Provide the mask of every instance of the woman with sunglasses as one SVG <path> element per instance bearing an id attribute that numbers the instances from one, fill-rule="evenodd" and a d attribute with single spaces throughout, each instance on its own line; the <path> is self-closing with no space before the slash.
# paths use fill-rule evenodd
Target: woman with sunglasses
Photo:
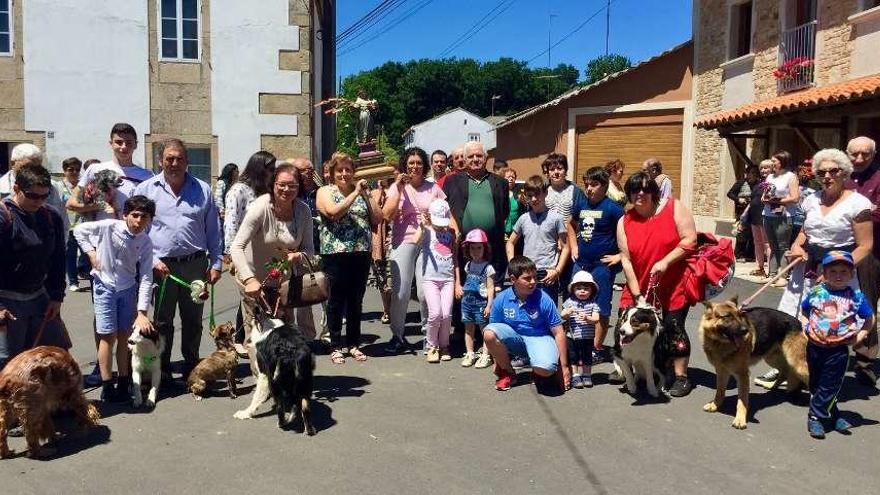
<path id="1" fill-rule="evenodd" d="M 843 250 L 851 253 L 857 264 L 872 252 L 873 244 L 873 226 L 871 218 L 872 204 L 868 198 L 844 187 L 853 170 L 852 163 L 846 154 L 836 149 L 823 149 L 815 154 L 812 160 L 812 169 L 821 187 L 819 191 L 805 199 L 801 205 L 806 215 L 801 231 L 793 242 L 787 258 L 791 261 L 798 259 L 803 260 L 794 269 L 778 306 L 779 310 L 792 315 L 799 314 L 802 296 L 808 293 L 816 282 L 820 268 L 819 264 L 826 253 L 831 250 Z M 768 388 L 773 387 L 779 375 L 777 370 L 771 370 L 755 378 L 756 385 Z M 857 278 L 853 278 L 851 284 L 853 289 L 859 289 Z"/>
<path id="2" fill-rule="evenodd" d="M 624 191 L 633 207 L 625 213 L 617 225 L 617 241 L 626 282 L 620 301 L 620 308 L 627 308 L 640 304 L 652 305 L 661 311 L 664 330 L 660 336 L 659 350 L 665 358 L 671 359 L 676 377 L 668 393 L 674 397 L 684 397 L 694 388 L 688 377 L 688 364 L 691 348 L 684 324 L 689 308 L 681 282 L 686 266 L 685 257 L 696 248 L 696 230 L 693 216 L 684 204 L 670 196 L 661 199 L 660 188 L 647 172 L 640 172 L 631 176 L 625 184 Z"/>

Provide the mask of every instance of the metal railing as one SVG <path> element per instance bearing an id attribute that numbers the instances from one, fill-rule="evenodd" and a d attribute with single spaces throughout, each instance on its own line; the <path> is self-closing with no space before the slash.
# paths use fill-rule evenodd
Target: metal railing
<path id="1" fill-rule="evenodd" d="M 790 29 L 782 31 L 779 44 L 779 65 L 774 74 L 777 80 L 777 89 L 780 94 L 812 86 L 814 81 L 814 68 L 817 22 L 815 20 Z"/>

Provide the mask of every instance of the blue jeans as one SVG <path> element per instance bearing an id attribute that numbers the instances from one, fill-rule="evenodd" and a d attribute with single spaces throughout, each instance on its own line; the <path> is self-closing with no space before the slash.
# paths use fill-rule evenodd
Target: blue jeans
<path id="1" fill-rule="evenodd" d="M 552 335 L 532 336 L 519 335 L 511 326 L 504 323 L 490 323 L 484 328 L 484 332 L 491 330 L 506 348 L 509 354 L 519 357 L 528 357 L 532 367 L 544 369 L 552 373 L 558 369 L 559 351 L 555 339 Z"/>
<path id="2" fill-rule="evenodd" d="M 72 233 L 68 235 L 65 255 L 66 259 L 66 270 L 68 285 L 78 285 L 78 272 L 87 272 L 89 268 L 87 259 L 80 249 Z"/>
<path id="3" fill-rule="evenodd" d="M 6 322 L 6 328 L 0 332 L 0 370 L 11 359 L 20 353 L 33 347 L 49 302 L 48 297 L 44 294 L 27 301 L 21 301 L 0 297 L 0 306 L 4 307 L 15 316 L 16 320 Z M 47 324 L 40 341 L 38 345 L 49 345 L 68 349 L 70 345 L 65 336 L 62 323 L 59 317 Z"/>

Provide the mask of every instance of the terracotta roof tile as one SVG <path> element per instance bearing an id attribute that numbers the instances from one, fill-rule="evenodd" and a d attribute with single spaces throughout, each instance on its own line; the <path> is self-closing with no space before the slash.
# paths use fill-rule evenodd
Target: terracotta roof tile
<path id="1" fill-rule="evenodd" d="M 702 128 L 714 128 L 746 120 L 829 105 L 838 104 L 880 96 L 880 75 L 874 75 L 840 83 L 794 92 L 765 101 L 752 103 L 736 108 L 706 115 L 699 118 L 694 122 L 696 126 Z"/>

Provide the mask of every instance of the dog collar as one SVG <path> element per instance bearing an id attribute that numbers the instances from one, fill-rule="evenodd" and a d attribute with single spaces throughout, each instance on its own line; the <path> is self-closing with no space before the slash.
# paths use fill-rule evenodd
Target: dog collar
<path id="1" fill-rule="evenodd" d="M 142 356 L 141 359 L 142 363 L 146 366 L 151 366 L 156 360 L 158 356 L 154 355 L 152 356 Z"/>

